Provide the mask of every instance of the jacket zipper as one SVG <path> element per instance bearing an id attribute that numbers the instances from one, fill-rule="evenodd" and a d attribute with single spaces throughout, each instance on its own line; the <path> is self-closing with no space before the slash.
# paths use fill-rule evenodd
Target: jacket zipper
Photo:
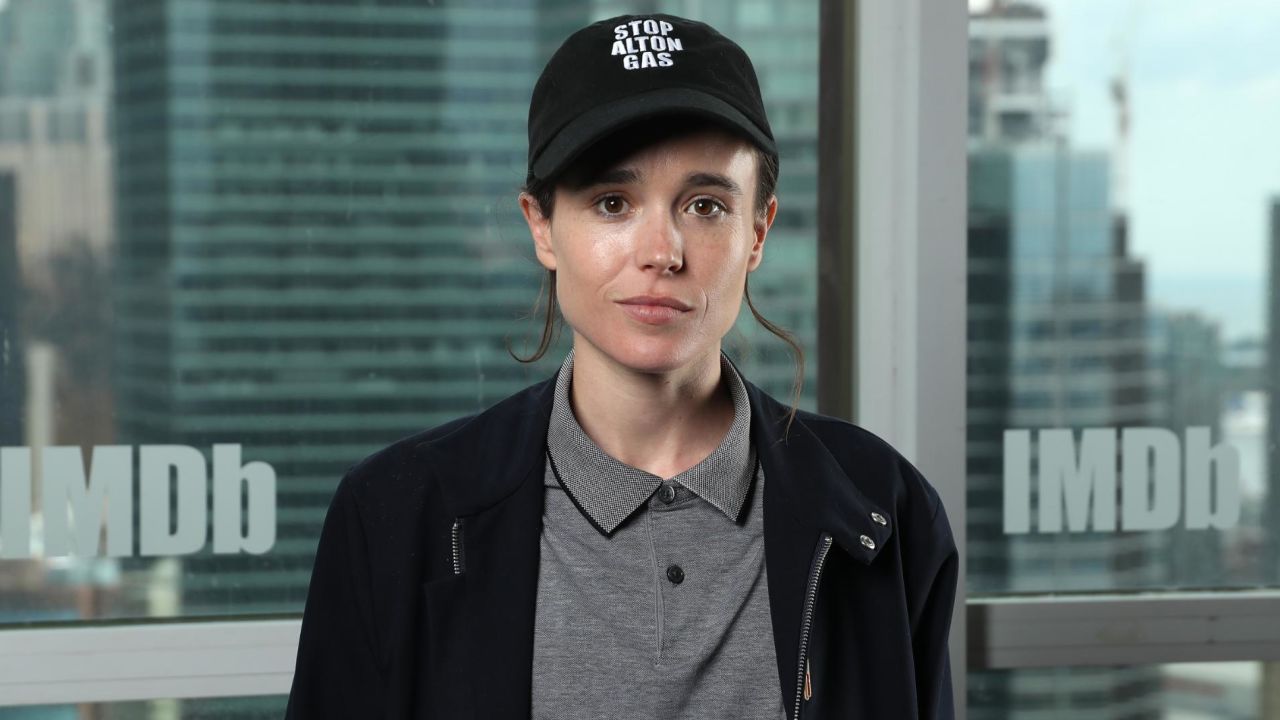
<path id="1" fill-rule="evenodd" d="M 462 574 L 465 568 L 464 562 L 465 560 L 464 550 L 462 542 L 463 518 L 456 518 L 453 523 L 451 536 L 452 552 L 452 565 L 454 574 L 458 575 Z"/>
<path id="2" fill-rule="evenodd" d="M 804 612 L 802 618 L 795 699 L 793 719 L 800 720 L 804 689 L 806 682 L 808 660 L 807 654 L 816 594 L 824 564 L 833 542 L 832 536 L 824 532 L 820 537 L 811 566 L 805 599 Z"/>

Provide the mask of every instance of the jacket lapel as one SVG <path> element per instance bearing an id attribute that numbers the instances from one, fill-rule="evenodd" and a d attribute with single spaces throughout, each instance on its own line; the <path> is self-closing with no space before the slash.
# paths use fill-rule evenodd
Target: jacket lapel
<path id="1" fill-rule="evenodd" d="M 752 408 L 752 436 L 764 470 L 764 524 L 766 573 L 776 658 L 782 694 L 788 717 L 794 717 L 799 675 L 799 647 L 806 592 L 815 551 L 823 532 L 830 533 L 836 543 L 859 562 L 871 563 L 892 532 L 869 519 L 873 511 L 889 517 L 888 513 L 867 500 L 822 441 L 807 426 L 800 412 L 784 437 L 789 409 L 744 378 Z M 862 541 L 863 534 L 872 539 L 875 548 L 869 549 Z"/>
<path id="2" fill-rule="evenodd" d="M 783 434 L 789 409 L 748 381 L 744 380 L 752 406 L 752 437 L 760 456 L 765 475 L 766 519 L 771 496 L 781 502 L 774 502 L 816 540 L 819 532 L 826 531 L 853 558 L 863 564 L 871 564 L 892 534 L 892 525 L 887 523 L 890 514 L 886 509 L 871 501 L 859 490 L 858 483 L 872 480 L 856 476 L 856 467 L 846 471 L 825 444 L 805 422 L 814 418 L 808 413 L 800 411 L 784 439 Z M 887 520 L 885 526 L 872 521 L 873 512 Z M 840 423 L 837 419 L 826 418 L 818 422 Z M 766 524 L 766 539 L 770 538 Z"/>
<path id="3" fill-rule="evenodd" d="M 439 716 L 492 719 L 530 717 L 534 626 L 543 497 L 544 450 L 555 376 L 511 397 L 471 420 L 465 427 L 425 448 L 428 466 L 437 475 L 450 516 L 463 519 L 461 538 L 466 560 L 462 574 L 426 583 L 426 649 L 436 667 L 444 667 L 452 686 L 442 690 L 450 702 L 439 704 L 455 710 Z"/>
<path id="4" fill-rule="evenodd" d="M 491 507 L 465 518 L 466 570 L 460 575 L 426 583 L 427 648 L 434 666 L 444 668 L 451 686 L 442 690 L 449 702 L 434 702 L 431 717 L 459 717 L 483 719 L 522 718 L 529 717 L 536 594 L 539 563 L 542 486 L 539 476 L 536 482 L 522 482 L 514 493 Z"/>

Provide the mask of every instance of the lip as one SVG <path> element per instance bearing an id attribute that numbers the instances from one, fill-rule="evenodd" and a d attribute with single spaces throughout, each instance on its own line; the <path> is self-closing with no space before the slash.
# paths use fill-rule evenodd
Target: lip
<path id="1" fill-rule="evenodd" d="M 684 312 L 690 310 L 691 306 L 673 297 L 643 295 L 641 296 L 635 296 L 618 302 L 623 305 L 646 306 L 658 306 L 670 308 Z"/>
<path id="2" fill-rule="evenodd" d="M 645 295 L 632 297 L 618 302 L 624 312 L 635 321 L 648 325 L 663 325 L 674 322 L 679 319 L 691 309 L 689 305 L 671 297 Z"/>

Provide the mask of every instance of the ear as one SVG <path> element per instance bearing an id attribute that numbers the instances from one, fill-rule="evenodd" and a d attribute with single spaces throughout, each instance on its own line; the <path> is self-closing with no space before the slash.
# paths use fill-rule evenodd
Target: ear
<path id="1" fill-rule="evenodd" d="M 548 270 L 556 271 L 556 259 L 551 239 L 551 219 L 543 214 L 536 200 L 528 193 L 522 192 L 519 197 L 519 201 L 522 213 L 531 233 L 535 247 L 535 253 L 540 263 Z"/>
<path id="2" fill-rule="evenodd" d="M 776 216 L 778 203 L 776 195 L 770 197 L 765 214 L 756 216 L 753 220 L 753 244 L 751 248 L 746 271 L 752 272 L 759 266 L 763 258 L 763 247 L 767 234 L 773 223 Z"/>

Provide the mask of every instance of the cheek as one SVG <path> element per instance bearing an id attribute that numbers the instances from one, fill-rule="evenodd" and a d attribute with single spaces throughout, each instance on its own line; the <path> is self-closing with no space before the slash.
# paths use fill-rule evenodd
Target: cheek
<path id="1" fill-rule="evenodd" d="M 558 238 L 558 256 L 561 260 L 561 266 L 583 285 L 597 284 L 617 263 L 621 244 L 614 233 L 587 232 L 581 229 Z"/>
<path id="2" fill-rule="evenodd" d="M 600 298 L 625 262 L 626 239 L 616 231 L 590 232 L 575 229 L 574 231 L 559 231 L 554 240 L 557 250 L 557 299 L 566 315 L 566 319 L 572 320 L 571 315 Z"/>
<path id="3" fill-rule="evenodd" d="M 745 233 L 735 232 L 732 237 L 719 240 L 721 251 L 709 254 L 701 262 L 708 272 L 701 284 L 707 294 L 708 313 L 718 316 L 728 316 L 724 322 L 731 324 L 736 316 L 742 300 L 750 249 L 750 239 L 744 239 Z"/>
<path id="4" fill-rule="evenodd" d="M 708 299 L 715 313 L 719 315 L 725 316 L 725 322 L 731 324 L 738 313 L 742 304 L 745 276 L 745 270 L 736 264 L 731 272 L 726 272 L 719 280 L 716 286 L 715 295 Z"/>

